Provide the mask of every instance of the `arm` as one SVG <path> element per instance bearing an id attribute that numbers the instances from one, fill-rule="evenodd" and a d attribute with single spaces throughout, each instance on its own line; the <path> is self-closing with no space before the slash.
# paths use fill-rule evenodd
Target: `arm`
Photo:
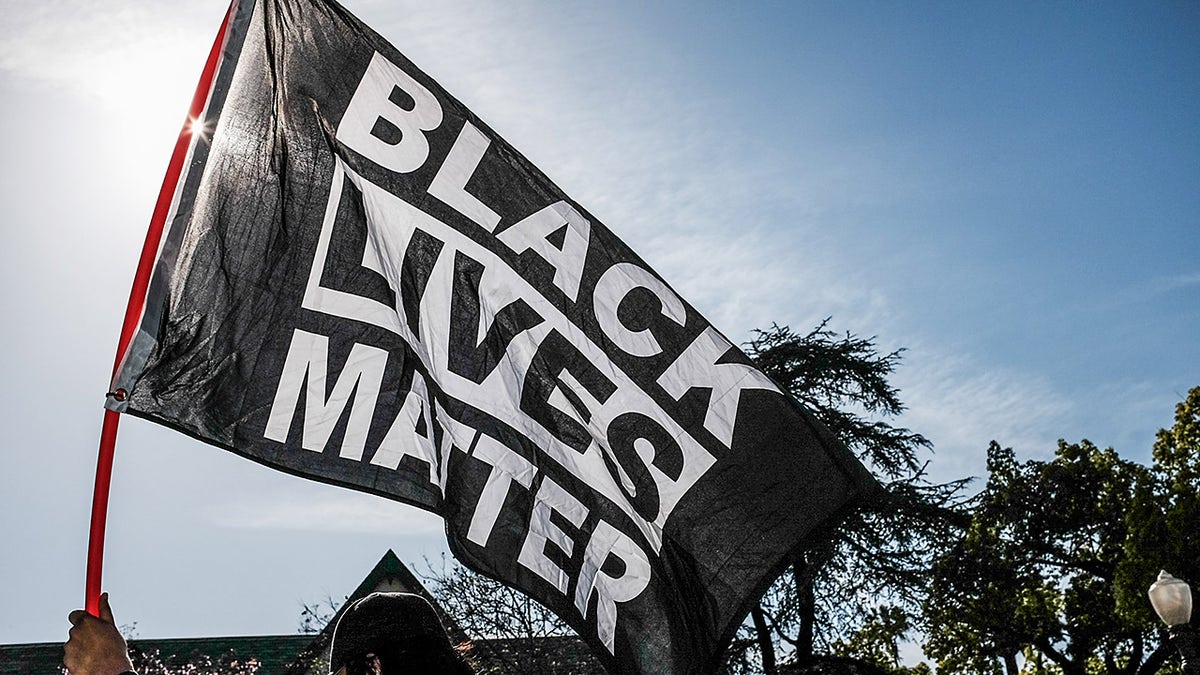
<path id="1" fill-rule="evenodd" d="M 106 593 L 100 597 L 99 616 L 94 616 L 83 610 L 76 610 L 70 613 L 69 620 L 72 626 L 69 632 L 69 639 L 64 646 L 64 663 L 71 675 L 121 675 L 134 672 L 124 639 L 116 627 Z"/>

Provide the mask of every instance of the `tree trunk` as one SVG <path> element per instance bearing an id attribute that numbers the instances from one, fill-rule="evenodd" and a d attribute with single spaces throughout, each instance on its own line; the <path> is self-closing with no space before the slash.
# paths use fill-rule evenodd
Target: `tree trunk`
<path id="1" fill-rule="evenodd" d="M 1120 671 L 1121 675 L 1135 675 L 1138 671 L 1139 666 L 1142 662 L 1144 653 L 1144 641 L 1140 632 L 1132 632 L 1130 636 L 1132 644 L 1132 648 L 1130 656 L 1125 667 Z"/>
<path id="2" fill-rule="evenodd" d="M 1161 668 L 1172 653 L 1172 648 L 1169 642 L 1164 640 L 1149 656 L 1141 665 L 1137 671 L 1137 675 L 1155 675 Z"/>
<path id="3" fill-rule="evenodd" d="M 813 659 L 815 627 L 815 596 L 811 578 L 805 574 L 806 565 L 803 561 L 799 560 L 793 564 L 793 571 L 798 603 L 798 614 L 800 626 L 795 646 L 796 661 L 802 666 L 811 663 Z"/>
<path id="4" fill-rule="evenodd" d="M 1055 649 L 1047 638 L 1041 637 L 1034 641 L 1034 645 L 1046 656 L 1057 665 L 1058 665 L 1065 675 L 1086 675 L 1086 669 L 1080 664 L 1070 659 Z"/>
<path id="5" fill-rule="evenodd" d="M 752 609 L 751 613 L 757 641 L 761 654 L 761 661 L 764 675 L 776 675 L 777 669 L 774 648 L 766 618 L 760 604 Z"/>
<path id="6" fill-rule="evenodd" d="M 1015 654 L 1006 654 L 1003 659 L 1005 667 L 1006 675 L 1019 675 L 1020 670 L 1017 662 Z"/>

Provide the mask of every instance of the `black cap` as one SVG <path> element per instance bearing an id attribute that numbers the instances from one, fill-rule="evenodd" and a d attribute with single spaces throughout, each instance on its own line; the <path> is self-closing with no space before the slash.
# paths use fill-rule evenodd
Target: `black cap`
<path id="1" fill-rule="evenodd" d="M 344 665 L 367 654 L 407 656 L 423 659 L 435 654 L 453 653 L 453 647 L 432 605 L 422 596 L 409 593 L 381 593 L 377 592 L 355 601 L 346 609 L 335 628 L 330 655 L 330 672 L 335 672 Z"/>

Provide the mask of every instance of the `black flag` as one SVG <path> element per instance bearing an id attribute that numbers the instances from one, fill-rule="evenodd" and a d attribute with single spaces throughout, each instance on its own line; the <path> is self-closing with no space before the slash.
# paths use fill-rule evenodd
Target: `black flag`
<path id="1" fill-rule="evenodd" d="M 712 673 L 743 617 L 799 545 L 877 487 L 863 467 L 610 231 L 403 55 L 338 5 L 326 0 L 238 0 L 232 10 L 221 60 L 178 183 L 138 331 L 124 357 L 108 407 L 154 420 L 274 468 L 409 503 L 442 515 L 452 551 L 467 565 L 525 591 L 574 625 L 615 673 Z"/>

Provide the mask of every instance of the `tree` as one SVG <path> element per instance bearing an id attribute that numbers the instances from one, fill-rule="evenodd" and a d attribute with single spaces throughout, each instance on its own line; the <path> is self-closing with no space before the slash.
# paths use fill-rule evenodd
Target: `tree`
<path id="1" fill-rule="evenodd" d="M 872 610 L 860 628 L 847 639 L 835 642 L 833 646 L 833 655 L 837 657 L 857 658 L 868 661 L 891 672 L 907 672 L 902 663 L 898 643 L 912 628 L 910 616 L 899 608 L 887 606 Z"/>
<path id="2" fill-rule="evenodd" d="M 517 673 L 535 675 L 569 675 L 572 664 L 556 662 L 556 652 L 546 644 L 546 639 L 574 635 L 574 631 L 562 619 L 528 596 L 513 588 L 470 570 L 463 566 L 443 559 L 440 569 L 430 568 L 422 577 L 429 585 L 430 592 L 449 616 L 472 640 L 472 657 L 477 673 Z"/>
<path id="3" fill-rule="evenodd" d="M 958 601 L 967 605 L 979 602 L 992 606 L 1014 602 L 1016 614 L 980 616 L 975 630 L 980 641 L 1011 650 L 1016 643 L 1033 649 L 1067 675 L 1080 675 L 1097 668 L 1113 675 L 1132 675 L 1141 663 L 1149 634 L 1145 625 L 1117 611 L 1115 591 L 1116 569 L 1124 557 L 1128 531 L 1127 519 L 1136 486 L 1149 475 L 1144 466 L 1120 458 L 1113 449 L 1102 450 L 1085 440 L 1075 445 L 1060 441 L 1053 460 L 1018 463 L 1010 449 L 989 448 L 989 484 L 982 495 L 966 541 L 955 550 L 954 576 L 938 575 L 932 602 L 943 603 L 942 616 Z M 946 653 L 938 647 L 953 646 L 944 642 L 926 651 L 932 655 Z M 998 579 L 990 573 L 999 568 L 1010 573 Z M 1012 660 L 1005 655 L 1007 672 L 1014 673 Z"/>
<path id="4" fill-rule="evenodd" d="M 1116 593 L 1118 610 L 1133 621 L 1154 626 L 1158 632 L 1159 646 L 1147 659 L 1140 673 L 1146 675 L 1174 656 L 1174 651 L 1163 637 L 1161 625 L 1146 600 L 1146 589 L 1162 569 L 1188 581 L 1194 589 L 1200 586 L 1200 537 L 1195 536 L 1200 526 L 1200 387 L 1194 387 L 1176 407 L 1173 427 L 1159 430 L 1152 450 L 1153 464 L 1149 473 L 1137 486 L 1127 521 L 1129 529 L 1124 558 L 1117 568 Z"/>
<path id="5" fill-rule="evenodd" d="M 311 603 L 303 602 L 300 617 L 300 622 L 297 629 L 298 633 L 315 635 L 325 629 L 336 615 L 339 608 L 348 600 L 348 596 L 344 596 L 340 601 L 336 601 L 332 596 L 327 594 L 324 599 Z"/>
<path id="6" fill-rule="evenodd" d="M 1146 618 L 1151 618 L 1150 610 L 1144 601 L 1145 588 L 1162 568 L 1194 583 L 1200 582 L 1200 540 L 1195 534 L 1200 523 L 1200 387 L 1194 387 L 1176 407 L 1174 426 L 1158 431 L 1153 448 L 1153 463 L 1149 475 L 1139 484 L 1129 518 L 1130 536 L 1126 545 L 1126 558 L 1119 570 L 1119 597 L 1124 611 L 1144 613 Z"/>
<path id="7" fill-rule="evenodd" d="M 1200 520 L 1200 390 L 1197 386 L 1177 408 L 1174 427 L 1158 431 L 1151 468 L 1121 458 L 1113 449 L 1102 450 L 1085 440 L 1073 445 L 1060 440 L 1053 460 L 1018 462 L 1014 452 L 993 442 L 988 449 L 988 483 L 975 502 L 970 524 L 959 541 L 935 562 L 933 586 L 925 607 L 926 654 L 936 658 L 939 672 L 1018 674 L 1018 658 L 1025 657 L 1025 671 L 1075 674 L 1150 675 L 1172 656 L 1144 594 L 1161 568 L 1193 581 L 1200 577 L 1200 544 L 1193 535 Z"/>
<path id="8" fill-rule="evenodd" d="M 925 653 L 936 659 L 939 672 L 1018 674 L 1018 657 L 1040 638 L 1058 637 L 1061 596 L 1055 582 L 1063 567 L 1064 550 L 1045 553 L 1047 541 L 1057 541 L 1056 535 L 1044 530 L 1045 517 L 1036 517 L 1035 511 L 1053 511 L 1054 497 L 1041 495 L 1044 463 L 1018 464 L 1012 449 L 1002 448 L 994 442 L 988 448 L 988 483 L 980 496 L 965 536 L 934 563 L 934 577 L 925 612 L 926 634 Z M 1046 508 L 1035 505 L 1044 499 Z M 1044 541 L 1031 540 L 1044 535 Z"/>
<path id="9" fill-rule="evenodd" d="M 882 480 L 885 496 L 848 517 L 805 551 L 798 552 L 790 569 L 772 586 L 752 615 L 737 644 L 758 646 L 758 664 L 754 664 L 750 650 L 744 650 L 740 665 L 774 674 L 777 663 L 788 657 L 800 665 L 810 663 L 819 651 L 830 651 L 839 637 L 854 634 L 870 616 L 916 617 L 928 585 L 931 558 L 955 537 L 967 518 L 959 508 L 964 480 L 938 485 L 927 482 L 922 454 L 930 449 L 930 442 L 919 434 L 883 421 L 904 412 L 898 391 L 887 380 L 901 360 L 901 350 L 880 354 L 873 338 L 837 334 L 828 328 L 828 319 L 806 334 L 793 333 L 787 326 L 758 331 L 746 350 L 757 366 L 810 411 Z M 893 648 L 906 630 L 892 631 Z M 871 654 L 852 654 L 867 659 Z"/>

